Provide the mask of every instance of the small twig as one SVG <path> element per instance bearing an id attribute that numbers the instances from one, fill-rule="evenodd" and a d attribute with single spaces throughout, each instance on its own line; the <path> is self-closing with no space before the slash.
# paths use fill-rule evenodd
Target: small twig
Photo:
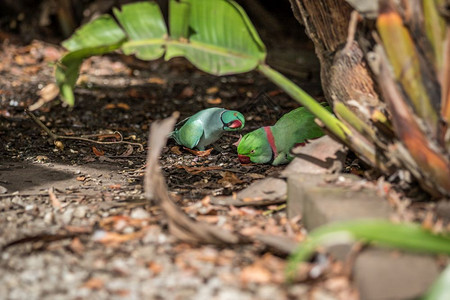
<path id="1" fill-rule="evenodd" d="M 34 114 L 27 109 L 25 109 L 25 111 L 30 118 L 49 135 L 52 140 L 57 140 L 58 138 L 58 136 L 52 132 L 51 132 L 49 128 L 44 125 Z"/>
<path id="2" fill-rule="evenodd" d="M 25 109 L 25 111 L 30 118 L 42 129 L 49 135 L 51 140 L 55 142 L 58 140 L 64 139 L 69 140 L 76 140 L 83 141 L 91 143 L 107 145 L 110 144 L 128 144 L 130 145 L 139 147 L 139 151 L 144 151 L 144 148 L 142 144 L 125 141 L 124 142 L 123 137 L 121 133 L 117 131 L 115 131 L 113 135 L 116 137 L 118 136 L 119 140 L 111 142 L 108 142 L 98 141 L 82 137 L 64 136 L 59 135 L 55 134 L 46 126 L 31 112 L 27 109 Z"/>
<path id="3" fill-rule="evenodd" d="M 282 204 L 273 209 L 269 209 L 269 210 L 263 212 L 263 215 L 266 216 L 278 211 L 279 211 L 286 208 L 287 206 L 285 202 L 284 204 Z"/>

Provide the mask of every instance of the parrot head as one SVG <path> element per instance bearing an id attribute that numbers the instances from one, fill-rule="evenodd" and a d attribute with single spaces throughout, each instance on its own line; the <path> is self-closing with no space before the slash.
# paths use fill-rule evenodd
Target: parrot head
<path id="1" fill-rule="evenodd" d="M 243 128 L 245 124 L 245 119 L 243 115 L 240 112 L 236 111 L 225 111 L 221 116 L 221 120 L 223 124 L 223 129 L 227 131 L 234 131 L 239 130 Z"/>
<path id="2" fill-rule="evenodd" d="M 263 128 L 260 128 L 243 136 L 239 143 L 237 149 L 239 161 L 244 164 L 252 162 L 255 163 L 267 163 L 271 161 L 273 157 L 273 152 L 269 142 L 267 138 L 267 134 Z"/>

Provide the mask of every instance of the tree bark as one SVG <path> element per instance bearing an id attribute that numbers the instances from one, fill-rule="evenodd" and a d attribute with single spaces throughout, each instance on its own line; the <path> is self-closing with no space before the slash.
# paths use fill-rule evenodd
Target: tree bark
<path id="1" fill-rule="evenodd" d="M 290 0 L 293 12 L 299 22 L 305 26 L 307 34 L 315 45 L 315 50 L 321 65 L 321 80 L 326 99 L 332 106 L 335 101 L 342 101 L 363 120 L 368 121 L 369 114 L 362 113 L 360 109 L 355 109 L 355 105 L 363 106 L 369 113 L 376 107 L 381 107 L 376 86 L 364 57 L 364 53 L 358 42 L 351 37 L 348 42 L 350 20 L 353 9 L 345 0 Z"/>

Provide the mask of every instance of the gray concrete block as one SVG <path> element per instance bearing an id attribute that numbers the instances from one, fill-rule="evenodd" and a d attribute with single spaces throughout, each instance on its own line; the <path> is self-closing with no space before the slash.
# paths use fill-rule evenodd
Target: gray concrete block
<path id="1" fill-rule="evenodd" d="M 306 229 L 310 231 L 325 224 L 338 221 L 342 221 L 365 218 L 380 218 L 384 219 L 388 218 L 391 212 L 391 208 L 385 199 L 376 195 L 375 191 L 366 189 L 355 190 L 351 190 L 351 186 L 362 179 L 358 177 L 350 174 L 328 175 L 296 175 L 288 178 L 288 199 L 287 203 L 288 217 L 291 218 L 301 213 L 303 223 Z M 328 250 L 337 260 L 345 260 L 353 244 L 347 243 L 331 246 Z M 343 186 L 336 184 L 336 179 L 342 183 L 346 183 Z"/>
<path id="2" fill-rule="evenodd" d="M 352 191 L 347 188 L 339 188 L 331 187 L 327 188 L 317 187 L 309 189 L 305 194 L 303 209 L 303 221 L 307 229 L 311 230 L 331 222 L 342 221 L 365 218 L 380 218 L 384 219 L 388 218 L 392 210 L 386 200 L 376 195 L 375 191 L 369 190 Z"/>
<path id="3" fill-rule="evenodd" d="M 352 184 L 360 180 L 357 176 L 347 175 L 343 177 L 349 183 L 342 186 L 335 183 L 326 183 L 333 180 L 325 175 L 296 175 L 288 178 L 288 216 L 293 217 L 301 213 L 305 228 L 310 231 L 321 226 L 332 222 L 366 218 L 375 218 L 388 219 L 391 213 L 391 209 L 386 199 L 376 195 L 375 191 L 367 189 L 351 190 Z M 362 300 L 387 300 L 414 299 L 421 296 L 431 285 L 438 276 L 439 272 L 438 266 L 434 259 L 430 256 L 402 253 L 370 247 L 359 254 L 353 267 L 353 276 Z M 327 251 L 339 260 L 344 260 L 351 249 L 351 244 L 343 244 L 329 247 Z"/>
<path id="4" fill-rule="evenodd" d="M 331 222 L 348 220 L 362 218 L 388 218 L 391 212 L 391 208 L 385 199 L 376 195 L 375 191 L 366 189 L 352 190 L 349 186 L 361 179 L 353 175 L 309 175 L 296 175 L 288 178 L 288 217 L 291 218 L 301 213 L 305 227 L 310 230 Z M 336 178 L 347 183 L 344 187 L 334 183 Z"/>
<path id="5" fill-rule="evenodd" d="M 352 182 L 360 179 L 356 176 L 348 174 L 343 175 L 341 174 L 308 174 L 299 173 L 295 174 L 288 175 L 288 194 L 287 209 L 288 217 L 291 218 L 302 214 L 303 205 L 303 201 L 305 197 L 305 193 L 310 189 L 314 187 L 329 187 L 333 185 L 329 183 L 336 181 L 340 177 Z"/>
<path id="6" fill-rule="evenodd" d="M 426 291 L 437 278 L 439 274 L 439 269 L 437 263 L 431 256 L 401 253 L 387 250 L 370 248 L 360 253 L 356 259 L 353 270 L 354 280 L 360 294 L 360 298 L 364 300 L 392 300 L 415 299 L 423 295 Z"/>

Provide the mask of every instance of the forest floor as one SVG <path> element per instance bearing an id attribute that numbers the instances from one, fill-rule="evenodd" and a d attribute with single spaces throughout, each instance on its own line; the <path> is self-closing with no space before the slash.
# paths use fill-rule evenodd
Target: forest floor
<path id="1" fill-rule="evenodd" d="M 278 254 L 262 244 L 254 243 L 223 247 L 185 243 L 174 238 L 167 230 L 167 222 L 159 207 L 145 200 L 143 194 L 143 179 L 146 157 L 147 141 L 150 123 L 180 111 L 182 119 L 204 108 L 216 106 L 239 110 L 246 115 L 245 133 L 261 126 L 273 124 L 282 114 L 296 107 L 296 103 L 256 72 L 236 76 L 216 77 L 200 72 L 183 60 L 143 62 L 118 55 L 91 58 L 84 63 L 76 93 L 76 107 L 69 108 L 56 101 L 44 104 L 33 111 L 39 120 L 56 134 L 74 137 L 96 135 L 93 139 L 108 141 L 117 130 L 129 144 L 120 143 L 107 145 L 64 139 L 62 149 L 48 142 L 48 137 L 24 112 L 25 107 L 36 105 L 39 98 L 52 98 L 53 65 L 63 52 L 63 48 L 37 40 L 25 45 L 18 42 L 17 37 L 10 36 L 3 41 L 0 56 L 0 141 L 0 244 L 2 248 L 0 260 L 0 294 L 9 299 L 116 299 L 279 299 L 296 298 L 309 294 L 323 295 L 344 293 L 344 299 L 355 296 L 349 280 L 339 275 L 320 281 L 288 285 L 284 284 L 285 255 Z M 305 234 L 298 220 L 288 220 L 284 209 L 276 205 L 253 207 L 216 206 L 210 203 L 211 196 L 229 195 L 246 187 L 255 180 L 278 175 L 283 168 L 266 165 L 240 165 L 234 144 L 242 133 L 228 133 L 220 141 L 223 152 L 214 151 L 206 157 L 195 156 L 170 140 L 161 157 L 162 170 L 172 197 L 185 212 L 197 220 L 249 236 L 261 233 L 285 236 L 295 241 L 301 240 Z M 290 54 L 299 66 L 289 67 L 300 75 L 303 87 L 315 96 L 320 95 L 317 64 L 310 46 L 305 53 Z"/>
<path id="2" fill-rule="evenodd" d="M 214 149 L 208 156 L 197 156 L 169 140 L 160 157 L 163 175 L 171 197 L 186 214 L 203 224 L 214 225 L 245 236 L 266 235 L 283 237 L 295 242 L 303 241 L 306 233 L 299 218 L 289 219 L 283 205 L 250 206 L 216 205 L 211 202 L 212 197 L 231 195 L 266 177 L 279 177 L 284 167 L 239 163 L 234 144 L 239 136 L 264 125 L 271 125 L 282 115 L 299 105 L 261 75 L 255 72 L 232 76 L 216 77 L 200 72 L 184 60 L 144 62 L 117 54 L 89 59 L 83 64 L 80 79 L 75 91 L 76 101 L 73 109 L 53 100 L 38 106 L 39 98 L 53 98 L 53 65 L 64 53 L 61 47 L 38 40 L 23 45 L 17 37 L 3 34 L 0 56 L 0 246 L 0 295 L 5 299 L 304 299 L 358 299 L 358 294 L 342 263 L 333 262 L 314 276 L 310 272 L 302 279 L 289 284 L 285 280 L 286 255 L 262 243 L 252 242 L 227 246 L 182 242 L 169 232 L 167 219 L 158 205 L 145 199 L 143 191 L 147 144 L 150 124 L 179 111 L 181 120 L 204 108 L 217 106 L 241 111 L 247 118 L 244 132 L 228 133 L 220 140 L 221 153 Z M 296 75 L 292 78 L 308 92 L 320 100 L 321 94 L 317 62 L 310 44 L 286 41 L 269 50 L 269 62 L 277 69 Z M 118 131 L 127 143 L 99 144 L 77 140 L 63 140 L 63 147 L 57 147 L 48 141 L 48 137 L 23 110 L 34 106 L 33 114 L 55 134 L 73 137 L 83 136 L 102 141 L 111 141 Z"/>

